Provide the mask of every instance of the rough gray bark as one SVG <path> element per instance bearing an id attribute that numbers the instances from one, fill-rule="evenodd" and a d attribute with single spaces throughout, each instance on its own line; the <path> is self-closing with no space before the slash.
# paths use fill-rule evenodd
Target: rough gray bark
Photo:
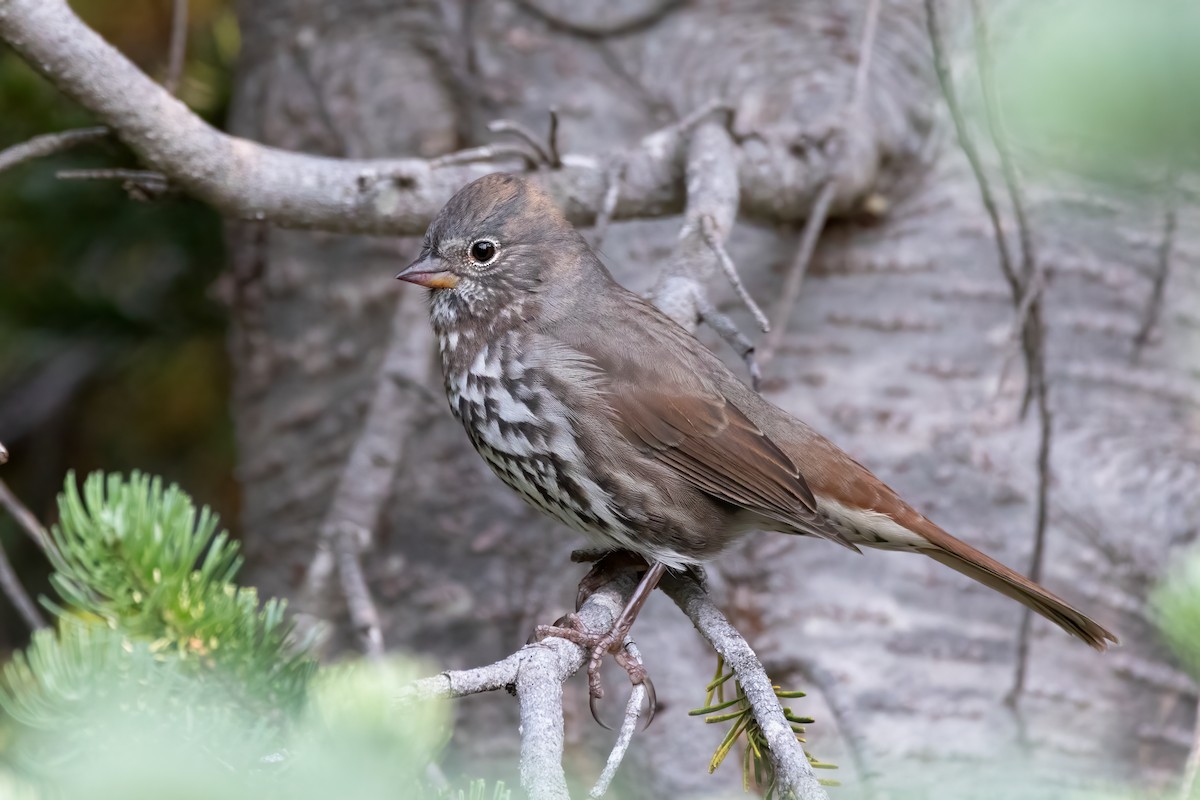
<path id="1" fill-rule="evenodd" d="M 864 3 L 836 0 L 805 3 L 621 0 L 591 7 L 565 0 L 428 0 L 424 2 L 256 0 L 242 4 L 243 48 L 232 132 L 288 150 L 359 159 L 433 157 L 487 141 L 486 123 L 502 116 L 541 130 L 551 105 L 560 109 L 562 152 L 599 155 L 586 167 L 542 174 L 581 223 L 606 206 L 613 155 L 642 141 L 638 159 L 626 165 L 618 218 L 684 209 L 684 136 L 667 144 L 642 138 L 715 99 L 731 103 L 741 218 L 714 221 L 753 298 L 776 297 L 797 249 L 799 228 L 828 184 L 831 217 L 764 383 L 764 393 L 846 447 L 940 524 L 1017 567 L 1029 563 L 1036 493 L 1036 423 L 1018 420 L 1021 380 L 998 384 L 1015 314 L 975 184 L 944 119 L 918 0 L 883 3 L 865 97 L 852 104 Z M 1195 188 L 1182 186 L 1170 210 L 1050 173 L 1022 178 L 1039 262 L 1048 270 L 1044 306 L 1055 431 L 1044 581 L 1121 633 L 1125 647 L 1102 657 L 1035 621 L 1023 694 L 1013 709 L 1003 703 L 1015 675 L 1020 608 L 924 559 L 875 552 L 860 558 L 818 542 L 761 535 L 730 553 L 710 572 L 717 597 L 781 684 L 812 689 L 810 749 L 842 765 L 839 796 L 1060 797 L 1066 788 L 1105 778 L 1163 787 L 1179 774 L 1192 738 L 1196 687 L 1170 664 L 1143 609 L 1146 588 L 1197 532 L 1199 326 Z M 410 243 L 272 228 L 252 220 L 230 223 L 232 337 L 246 532 L 254 576 L 268 593 L 298 594 L 377 386 L 390 331 L 408 321 L 417 342 L 430 336 L 420 303 L 397 304 L 393 276 L 411 249 Z M 549 622 L 569 607 L 579 573 L 566 556 L 578 541 L 528 509 L 488 473 L 444 408 L 430 348 L 413 347 L 388 359 L 408 428 L 396 479 L 365 566 L 389 646 L 418 651 L 452 669 L 491 663 L 516 650 L 537 622 Z M 663 597 L 654 597 L 635 630 L 664 707 L 652 728 L 640 736 L 616 788 L 623 797 L 707 796 L 736 788 L 733 766 L 710 778 L 704 768 L 720 733 L 682 714 L 701 701 L 711 662 L 708 648 Z M 416 233 L 451 186 L 415 192 L 399 214 L 385 210 L 333 161 L 320 165 L 292 224 L 334 219 L 342 229 Z M 518 763 L 517 706 L 502 694 L 461 700 L 454 752 L 470 774 L 504 773 Z M 618 223 L 607 232 L 603 254 L 620 280 L 649 292 L 677 251 L 680 219 Z M 566 744 L 571 771 L 597 775 L 612 741 L 588 720 L 583 683 L 566 688 Z M 175 180 L 235 215 L 253 217 L 279 186 L 226 196 L 207 163 L 188 162 Z M 155 167 L 166 165 L 177 142 L 144 136 L 143 112 L 116 99 L 95 111 Z M 1150 295 L 1164 296 L 1160 335 L 1131 363 Z M 748 333 L 754 324 L 722 277 L 712 279 L 710 297 Z M 85 73 L 55 68 L 47 68 L 68 90 Z M 955 62 L 961 85 L 973 85 L 972 65 Z M 1169 274 L 1158 263 L 1164 250 L 1176 261 Z"/>

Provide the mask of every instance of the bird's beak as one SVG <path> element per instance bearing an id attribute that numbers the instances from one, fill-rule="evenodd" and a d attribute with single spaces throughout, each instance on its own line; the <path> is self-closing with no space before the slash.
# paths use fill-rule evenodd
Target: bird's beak
<path id="1" fill-rule="evenodd" d="M 454 289 L 459 279 L 452 273 L 442 269 L 440 260 L 431 254 L 426 253 L 410 264 L 395 277 L 398 279 L 432 289 Z"/>

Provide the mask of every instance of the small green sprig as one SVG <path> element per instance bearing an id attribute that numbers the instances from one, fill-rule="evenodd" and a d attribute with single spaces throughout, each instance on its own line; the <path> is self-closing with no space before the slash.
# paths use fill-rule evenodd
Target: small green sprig
<path id="1" fill-rule="evenodd" d="M 689 711 L 689 716 L 705 716 L 706 724 L 732 723 L 726 735 L 716 749 L 709 765 L 710 774 L 718 768 L 738 741 L 745 740 L 742 762 L 743 789 L 748 792 L 754 787 L 765 788 L 764 797 L 768 800 L 773 800 L 776 785 L 773 765 L 769 759 L 767 742 L 743 690 L 732 669 L 727 670 L 723 656 L 719 655 L 713 680 L 707 685 L 704 705 L 700 708 Z M 799 742 L 806 743 L 804 726 L 814 722 L 813 718 L 796 716 L 790 707 L 784 705 L 783 712 Z M 836 765 L 818 760 L 805 749 L 805 754 L 813 769 L 837 769 Z M 775 695 L 782 700 L 802 698 L 805 692 L 783 690 L 775 685 Z M 841 784 L 835 780 L 821 779 L 821 785 L 836 786 Z"/>

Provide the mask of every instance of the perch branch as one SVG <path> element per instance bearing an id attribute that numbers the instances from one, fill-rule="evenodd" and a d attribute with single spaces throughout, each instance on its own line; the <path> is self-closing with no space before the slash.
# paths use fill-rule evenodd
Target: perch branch
<path id="1" fill-rule="evenodd" d="M 318 546 L 300 594 L 300 635 L 308 635 L 321 621 L 326 621 L 330 578 L 336 570 L 354 630 L 364 652 L 373 659 L 382 656 L 384 645 L 379 615 L 361 566 L 361 554 L 371 548 L 372 533 L 392 489 L 395 472 L 402 455 L 408 429 L 417 406 L 403 397 L 409 386 L 422 382 L 430 337 L 413 333 L 409 305 L 420 301 L 411 293 L 400 293 L 393 319 L 389 343 L 374 385 L 374 393 L 361 430 L 346 462 L 333 499 L 321 526 Z"/>
<path id="2" fill-rule="evenodd" d="M 667 575 L 661 587 L 733 669 L 767 741 L 780 795 L 784 797 L 792 796 L 800 800 L 829 800 L 785 717 L 770 680 L 756 655 L 742 636 L 729 622 L 695 580 Z"/>
<path id="3" fill-rule="evenodd" d="M 562 638 L 548 637 L 488 666 L 462 671 L 450 671 L 414 682 L 400 693 L 399 703 L 464 696 L 514 687 L 519 701 L 522 737 L 521 776 L 526 793 L 540 800 L 567 800 L 568 795 L 562 767 L 563 737 L 562 683 L 581 669 L 591 655 L 588 648 Z M 785 717 L 768 675 L 747 643 L 713 604 L 702 584 L 702 577 L 690 573 L 678 576 L 668 574 L 661 586 L 734 670 L 767 740 L 781 796 L 791 795 L 800 800 L 828 800 Z M 583 628 L 595 634 L 610 630 L 635 588 L 636 578 L 624 571 L 593 591 L 576 612 Z M 605 767 L 590 796 L 594 798 L 604 794 L 630 745 L 645 697 L 643 687 L 634 687 L 618 737 Z M 631 641 L 625 644 L 631 655 L 640 660 L 640 654 Z"/>
<path id="4" fill-rule="evenodd" d="M 606 793 L 627 752 L 633 736 L 636 731 L 641 710 L 646 698 L 646 687 L 644 683 L 633 685 L 618 735 L 602 772 L 589 794 L 589 798 L 600 798 Z M 626 651 L 638 664 L 642 663 L 641 655 L 636 645 L 631 639 L 627 638 L 624 644 Z"/>
<path id="5" fill-rule="evenodd" d="M 447 672 L 416 682 L 401 692 L 400 702 L 463 696 L 487 691 L 514 688 L 520 705 L 521 735 L 521 780 L 526 793 L 537 800 L 570 800 L 562 765 L 564 730 L 562 684 L 582 668 L 590 656 L 590 649 L 565 639 L 549 636 L 491 665 L 471 670 Z M 580 607 L 576 617 L 584 630 L 594 633 L 609 631 L 634 591 L 636 580 L 632 574 L 622 573 L 595 590 Z"/>
<path id="6" fill-rule="evenodd" d="M 0 151 L 0 173 L 26 161 L 51 155 L 71 148 L 81 144 L 106 138 L 110 132 L 106 127 L 92 127 L 36 136 L 26 141 Z"/>

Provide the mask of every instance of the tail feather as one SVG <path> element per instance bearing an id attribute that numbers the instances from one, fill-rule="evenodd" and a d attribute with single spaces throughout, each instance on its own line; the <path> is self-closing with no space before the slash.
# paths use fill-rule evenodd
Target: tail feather
<path id="1" fill-rule="evenodd" d="M 1019 602 L 1048 619 L 1097 650 L 1103 651 L 1112 643 L 1118 643 L 1117 636 L 1055 595 L 1029 579 L 943 531 L 941 536 L 950 541 L 931 542 L 935 547 L 920 550 L 927 556 Z"/>

